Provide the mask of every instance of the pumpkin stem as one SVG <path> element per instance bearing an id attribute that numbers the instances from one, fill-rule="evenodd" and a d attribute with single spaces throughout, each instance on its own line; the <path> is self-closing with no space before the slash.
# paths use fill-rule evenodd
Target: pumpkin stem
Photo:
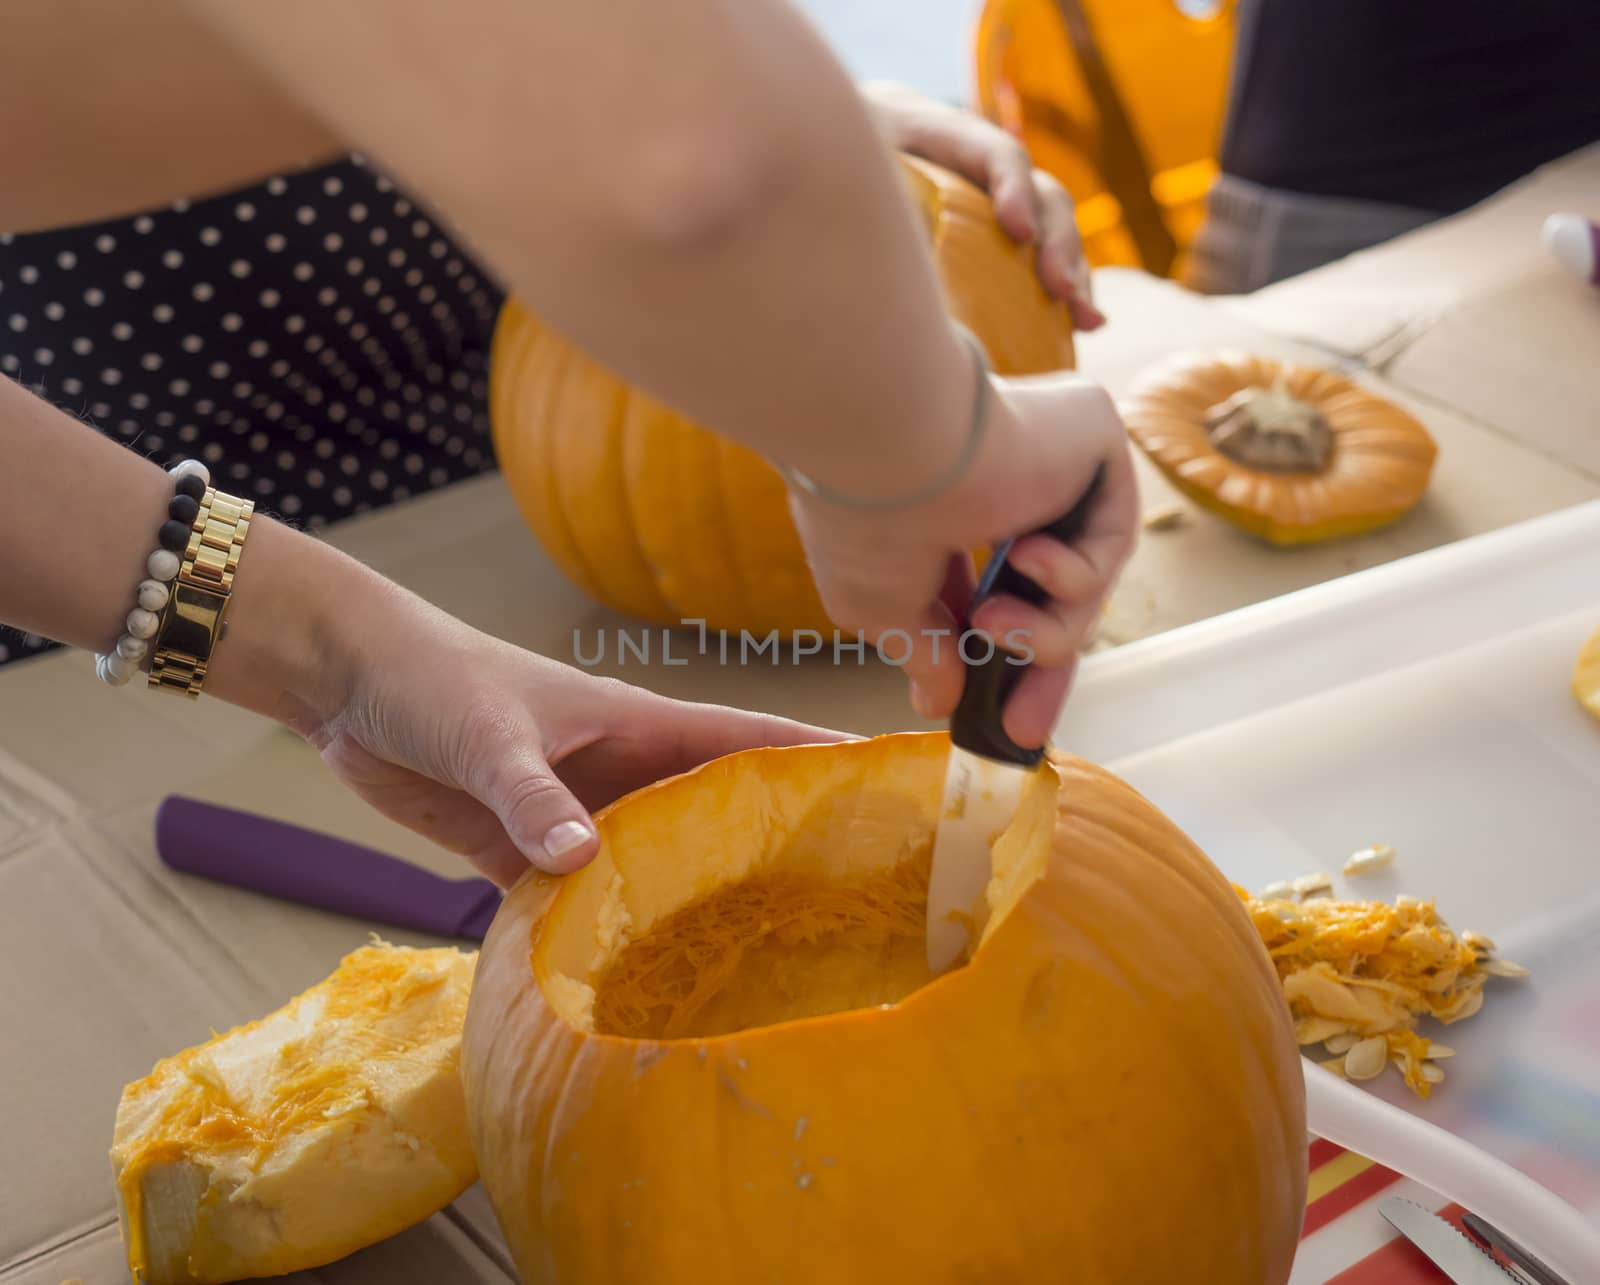
<path id="1" fill-rule="evenodd" d="M 1314 407 L 1279 388 L 1246 387 L 1206 411 L 1204 423 L 1213 446 L 1230 459 L 1251 468 L 1276 472 L 1318 472 L 1325 468 L 1333 448 L 1333 436 L 1326 420 Z"/>

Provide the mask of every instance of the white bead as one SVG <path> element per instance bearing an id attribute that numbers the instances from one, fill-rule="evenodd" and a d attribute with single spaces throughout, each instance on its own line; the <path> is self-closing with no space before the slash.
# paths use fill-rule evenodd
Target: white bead
<path id="1" fill-rule="evenodd" d="M 126 621 L 128 633 L 136 639 L 147 640 L 154 636 L 159 626 L 159 619 L 154 613 L 142 608 L 134 608 L 129 614 Z"/>
<path id="2" fill-rule="evenodd" d="M 210 476 L 208 467 L 202 462 L 194 459 L 186 459 L 169 469 L 170 476 L 176 481 L 190 475 L 199 476 L 203 484 L 210 486 Z"/>
<path id="3" fill-rule="evenodd" d="M 142 659 L 147 654 L 149 645 L 148 641 L 125 634 L 119 638 L 116 647 L 116 653 L 124 658 L 135 661 Z"/>
<path id="4" fill-rule="evenodd" d="M 169 598 L 169 591 L 166 585 L 156 579 L 146 579 L 138 586 L 138 606 L 148 611 L 157 612 L 165 607 Z"/>
<path id="5" fill-rule="evenodd" d="M 181 563 L 178 554 L 164 548 L 159 548 L 152 551 L 147 560 L 147 568 L 152 578 L 159 582 L 169 582 L 177 576 Z"/>
<path id="6" fill-rule="evenodd" d="M 105 655 L 96 655 L 96 674 L 100 680 L 112 686 L 123 686 L 132 676 L 131 672 L 120 677 L 112 670 L 110 662 L 111 658 Z"/>
<path id="7" fill-rule="evenodd" d="M 139 669 L 138 661 L 114 653 L 107 657 L 106 664 L 108 675 L 119 684 L 128 682 Z"/>

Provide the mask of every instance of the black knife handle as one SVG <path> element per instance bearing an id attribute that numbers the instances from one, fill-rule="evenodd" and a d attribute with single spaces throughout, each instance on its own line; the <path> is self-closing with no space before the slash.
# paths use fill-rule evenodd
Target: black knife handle
<path id="1" fill-rule="evenodd" d="M 1003 730 L 1003 714 L 1010 696 L 1029 665 L 999 647 L 998 642 L 986 659 L 968 664 L 962 696 L 951 722 L 951 738 L 954 745 L 990 759 L 1031 767 L 1043 757 L 1043 747 L 1025 748 L 1018 745 Z M 997 593 L 1011 595 L 1039 607 L 1049 601 L 1049 595 L 1040 586 L 1013 568 L 1007 560 L 1013 541 L 1007 540 L 994 551 L 978 583 L 968 615 Z M 1065 515 L 1038 531 L 1066 543 L 1081 535 L 1104 483 L 1105 465 L 1101 462 L 1080 498 Z"/>

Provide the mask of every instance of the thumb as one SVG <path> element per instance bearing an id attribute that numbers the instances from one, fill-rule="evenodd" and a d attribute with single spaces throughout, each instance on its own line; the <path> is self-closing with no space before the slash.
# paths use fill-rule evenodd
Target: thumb
<path id="1" fill-rule="evenodd" d="M 538 747 L 531 728 L 517 739 L 497 738 L 501 743 L 487 752 L 470 791 L 495 814 L 512 845 L 536 868 L 550 874 L 567 874 L 589 863 L 599 851 L 598 833 L 587 811 L 559 779 Z"/>

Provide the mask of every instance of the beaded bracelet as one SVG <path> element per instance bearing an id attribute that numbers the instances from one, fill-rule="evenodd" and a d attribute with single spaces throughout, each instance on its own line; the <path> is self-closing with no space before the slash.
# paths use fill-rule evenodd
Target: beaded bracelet
<path id="1" fill-rule="evenodd" d="M 137 673 L 157 633 L 181 565 L 181 557 L 209 483 L 209 471 L 203 463 L 190 459 L 176 464 L 168 471 L 174 480 L 175 492 L 168 506 L 168 516 L 158 531 L 158 546 L 149 554 L 145 565 L 149 576 L 138 585 L 135 605 L 126 618 L 126 631 L 120 636 L 111 653 L 96 655 L 96 675 L 111 686 L 124 686 Z"/>

